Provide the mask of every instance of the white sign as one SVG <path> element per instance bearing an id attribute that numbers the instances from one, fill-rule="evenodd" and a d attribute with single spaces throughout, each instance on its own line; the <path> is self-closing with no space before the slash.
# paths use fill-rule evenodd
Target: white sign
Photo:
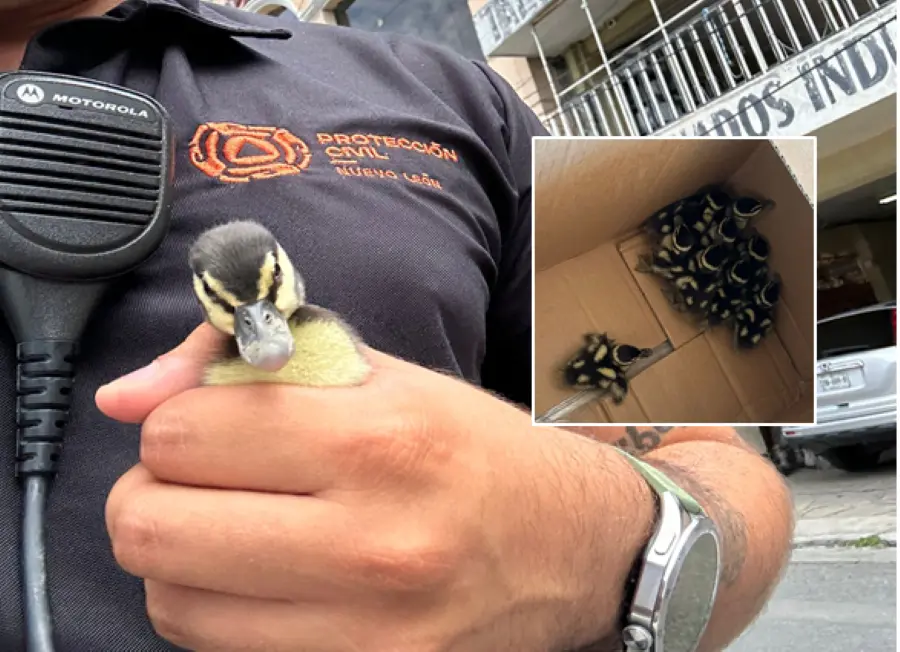
<path id="1" fill-rule="evenodd" d="M 744 136 L 769 137 L 805 135 L 897 92 L 896 72 L 897 56 L 895 45 L 897 16 L 896 4 L 891 3 L 847 30 L 808 50 L 750 83 L 654 134 L 658 136 L 706 136 L 737 137 Z"/>

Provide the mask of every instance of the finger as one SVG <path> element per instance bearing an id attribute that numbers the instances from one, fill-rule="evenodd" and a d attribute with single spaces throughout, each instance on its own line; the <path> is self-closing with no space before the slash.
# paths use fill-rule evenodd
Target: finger
<path id="1" fill-rule="evenodd" d="M 423 460 L 435 442 L 429 438 L 423 403 L 428 384 L 419 375 L 383 367 L 370 383 L 359 387 L 318 389 L 281 385 L 240 386 L 192 389 L 165 402 L 144 421 L 141 439 L 141 462 L 158 478 L 169 482 L 200 486 L 301 494 L 311 494 L 330 489 L 350 489 L 365 470 L 377 467 L 381 477 L 390 472 L 391 464 L 408 466 L 411 459 Z M 442 400 L 451 394 L 443 390 Z"/>
<path id="2" fill-rule="evenodd" d="M 229 652 L 233 650 L 287 650 L 286 641 L 282 639 L 285 625 L 290 623 L 291 611 L 296 608 L 291 602 L 247 598 L 147 580 L 145 586 L 147 612 L 155 631 L 174 645 L 197 652 Z M 252 640 L 253 646 L 247 646 Z"/>
<path id="3" fill-rule="evenodd" d="M 315 498 L 204 489 L 165 484 L 155 481 L 147 470 L 139 466 L 127 473 L 113 488 L 107 502 L 107 526 L 116 560 L 124 570 L 137 577 L 248 597 L 287 599 L 327 598 L 335 595 L 339 586 L 352 585 L 354 578 L 348 576 L 347 563 L 339 554 L 360 535 L 359 529 L 351 526 L 348 513 L 338 505 Z"/>
<path id="4" fill-rule="evenodd" d="M 177 646 L 197 652 L 265 652 L 305 650 L 320 652 L 360 652 L 364 649 L 372 649 L 352 640 L 348 627 L 317 604 L 302 603 L 248 598 L 148 580 L 145 584 L 148 617 L 157 633 Z"/>
<path id="5" fill-rule="evenodd" d="M 156 407 L 176 394 L 199 385 L 201 381 L 204 365 L 225 347 L 226 336 L 207 324 L 203 324 L 196 329 L 177 347 L 153 361 L 148 365 L 99 388 L 95 398 L 98 408 L 106 415 L 117 420 L 130 423 L 140 423 Z"/>

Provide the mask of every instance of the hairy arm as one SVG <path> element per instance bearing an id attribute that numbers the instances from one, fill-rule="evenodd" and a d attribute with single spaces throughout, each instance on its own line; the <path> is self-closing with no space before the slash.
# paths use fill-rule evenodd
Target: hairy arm
<path id="1" fill-rule="evenodd" d="M 789 558 L 793 528 L 793 509 L 789 489 L 775 468 L 743 440 L 731 427 L 695 427 L 657 428 L 648 427 L 569 427 L 565 429 L 626 449 L 658 467 L 698 500 L 718 526 L 722 538 L 723 570 L 719 592 L 710 622 L 698 652 L 719 652 L 739 636 L 759 615 L 781 578 Z M 605 642 L 589 649 L 599 652 L 616 649 L 613 642 Z"/>

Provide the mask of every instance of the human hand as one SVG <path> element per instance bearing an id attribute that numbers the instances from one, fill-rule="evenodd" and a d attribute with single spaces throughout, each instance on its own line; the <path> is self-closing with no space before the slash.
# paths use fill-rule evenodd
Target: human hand
<path id="1" fill-rule="evenodd" d="M 318 389 L 272 385 L 198 388 L 203 362 L 223 344 L 220 335 L 204 324 L 181 345 L 146 369 L 98 390 L 97 406 L 114 420 L 143 423 L 139 463 L 116 483 L 107 502 L 107 524 L 115 557 L 123 569 L 145 580 L 148 615 L 159 634 L 175 644 L 195 651 L 310 652 L 540 652 L 573 649 L 597 639 L 614 625 L 625 577 L 645 533 L 635 526 L 643 512 L 651 519 L 652 501 L 642 480 L 608 447 L 555 428 L 532 428 L 528 415 L 473 386 L 368 349 L 373 376 L 361 387 Z"/>

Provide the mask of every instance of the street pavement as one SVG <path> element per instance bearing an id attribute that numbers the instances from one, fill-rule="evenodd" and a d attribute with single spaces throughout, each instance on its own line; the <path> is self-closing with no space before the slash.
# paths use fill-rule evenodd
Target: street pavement
<path id="1" fill-rule="evenodd" d="M 897 515 L 896 496 L 896 462 L 891 460 L 874 471 L 866 473 L 852 474 L 833 469 L 801 469 L 788 478 L 794 497 L 797 522 L 795 530 L 795 546 L 830 545 L 840 541 L 853 540 L 869 536 L 877 535 L 896 544 Z"/>
<path id="2" fill-rule="evenodd" d="M 896 548 L 870 549 L 835 548 L 795 548 L 787 573 L 760 617 L 726 652 L 885 652 L 897 649 L 896 626 Z"/>
<path id="3" fill-rule="evenodd" d="M 795 546 L 787 572 L 759 618 L 726 652 L 884 652 L 897 649 L 896 547 L 872 548 L 849 547 L 847 542 L 878 535 L 891 546 L 896 546 L 896 468 L 894 459 L 889 461 L 870 473 L 851 474 L 834 469 L 801 469 L 787 478 L 793 493 L 796 513 Z"/>

